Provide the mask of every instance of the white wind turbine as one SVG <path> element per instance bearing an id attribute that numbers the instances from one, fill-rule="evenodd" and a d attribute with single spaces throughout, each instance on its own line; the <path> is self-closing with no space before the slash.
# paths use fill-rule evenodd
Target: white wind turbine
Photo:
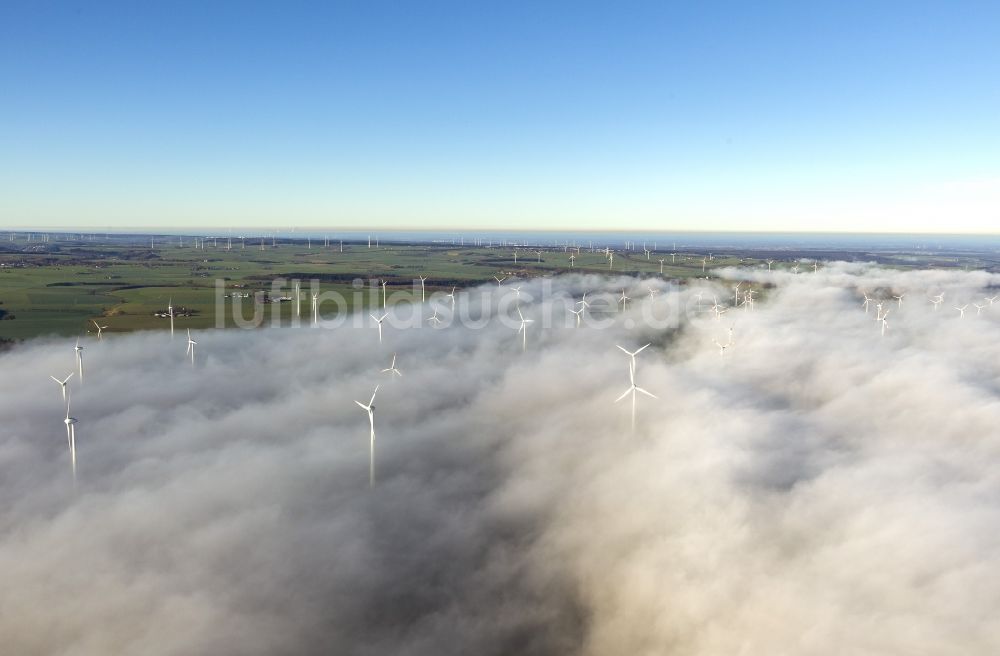
<path id="1" fill-rule="evenodd" d="M 390 377 L 394 375 L 397 376 L 402 377 L 401 373 L 396 367 L 396 353 L 393 353 L 391 362 L 390 367 L 380 371 L 383 373 L 390 372 Z"/>
<path id="2" fill-rule="evenodd" d="M 622 296 L 617 301 L 622 304 L 622 312 L 626 311 L 627 300 L 631 300 L 631 298 L 627 296 L 624 289 L 622 289 Z"/>
<path id="3" fill-rule="evenodd" d="M 300 319 L 301 313 L 301 295 L 300 284 L 297 280 L 294 287 L 295 303 L 295 307 L 296 317 Z"/>
<path id="4" fill-rule="evenodd" d="M 494 277 L 497 282 L 499 289 L 502 285 L 502 282 L 507 279 L 507 275 L 501 278 L 495 275 Z"/>
<path id="5" fill-rule="evenodd" d="M 633 434 L 635 429 L 636 409 L 636 393 L 638 392 L 655 399 L 657 397 L 643 388 L 637 386 L 635 380 L 635 369 L 634 364 L 630 363 L 629 367 L 630 383 L 630 387 L 615 400 L 615 403 L 619 402 L 631 393 L 632 400 L 631 409 L 631 427 Z"/>
<path id="6" fill-rule="evenodd" d="M 438 308 L 435 306 L 433 315 L 428 320 L 428 322 L 436 326 L 443 322 L 438 316 Z"/>
<path id="7" fill-rule="evenodd" d="M 719 348 L 721 358 L 724 357 L 727 349 L 733 346 L 732 330 L 730 330 L 729 338 L 726 344 L 721 344 L 717 339 L 713 339 L 714 344 Z"/>
<path id="8" fill-rule="evenodd" d="M 96 321 L 92 320 L 92 322 L 95 326 L 96 327 L 98 332 L 97 335 L 98 340 L 101 341 L 102 339 L 102 330 L 108 328 L 108 326 L 103 326 L 99 325 Z"/>
<path id="9" fill-rule="evenodd" d="M 81 346 L 78 338 L 75 347 L 75 351 L 78 369 L 79 378 L 82 385 L 83 377 L 83 358 L 82 353 L 85 347 Z"/>
<path id="10" fill-rule="evenodd" d="M 385 279 L 381 279 L 382 295 L 382 307 L 385 308 L 387 304 L 386 288 L 387 282 Z"/>
<path id="11" fill-rule="evenodd" d="M 648 342 L 647 344 L 634 351 L 630 351 L 619 345 L 615 346 L 629 356 L 630 360 L 630 368 L 633 370 L 637 367 L 636 356 L 651 344 Z"/>
<path id="12" fill-rule="evenodd" d="M 421 298 L 422 302 L 425 302 L 425 282 L 427 278 L 422 276 L 418 276 L 419 279 L 421 284 Z"/>
<path id="13" fill-rule="evenodd" d="M 569 257 L 570 265 L 572 269 L 574 266 L 575 258 L 575 254 L 571 254 Z"/>
<path id="14" fill-rule="evenodd" d="M 451 292 L 445 296 L 451 299 L 451 307 L 452 311 L 454 311 L 455 303 L 455 293 L 456 287 L 453 286 Z"/>
<path id="15" fill-rule="evenodd" d="M 995 295 L 991 297 L 984 297 L 984 300 L 988 301 L 990 306 L 992 306 L 997 299 L 1000 298 L 1000 295 Z"/>
<path id="16" fill-rule="evenodd" d="M 374 400 L 380 385 L 376 385 L 368 405 L 356 400 L 355 403 L 367 412 L 370 424 L 370 471 L 369 486 L 373 488 L 375 479 L 374 474 L 374 458 L 375 444 L 374 421 Z"/>
<path id="17" fill-rule="evenodd" d="M 170 328 L 171 340 L 174 336 L 174 312 L 172 304 L 172 298 L 168 298 L 168 313 L 170 321 Z"/>
<path id="18" fill-rule="evenodd" d="M 659 272 L 662 276 L 663 272 L 663 269 L 665 261 L 665 259 L 659 259 L 660 266 L 660 270 Z"/>
<path id="19" fill-rule="evenodd" d="M 887 317 L 890 311 L 888 308 L 879 320 L 881 323 L 881 336 L 884 337 L 888 325 L 887 321 Z"/>
<path id="20" fill-rule="evenodd" d="M 988 306 L 985 304 L 974 303 L 973 305 L 977 308 L 976 316 L 980 315 L 982 310 Z"/>
<path id="21" fill-rule="evenodd" d="M 319 319 L 319 314 L 318 293 L 313 293 L 312 296 L 313 323 L 314 326 L 318 325 Z"/>
<path id="22" fill-rule="evenodd" d="M 381 317 L 377 317 L 373 314 L 369 314 L 377 323 L 380 345 L 382 342 L 382 323 L 384 319 L 388 316 L 388 313 L 384 313 Z"/>
<path id="23" fill-rule="evenodd" d="M 866 292 L 863 292 L 864 297 L 863 306 L 867 315 L 868 311 L 869 313 L 869 307 L 870 303 L 874 300 L 868 296 Z"/>
<path id="24" fill-rule="evenodd" d="M 774 260 L 769 260 L 765 261 L 767 262 L 768 271 L 770 272 L 772 269 L 772 265 L 774 262 Z"/>
<path id="25" fill-rule="evenodd" d="M 68 445 L 70 450 L 74 483 L 76 480 L 76 460 L 75 437 L 75 426 L 78 421 L 76 418 L 70 416 L 70 399 L 67 398 L 66 414 L 64 420 L 67 432 Z"/>
<path id="26" fill-rule="evenodd" d="M 715 312 L 716 316 L 716 320 L 720 320 L 722 314 L 728 310 L 724 306 L 718 303 L 717 297 L 713 296 L 714 302 L 713 306 L 710 309 Z"/>
<path id="27" fill-rule="evenodd" d="M 655 302 L 655 297 L 659 292 L 659 290 L 652 287 L 647 287 L 647 290 L 650 297 L 650 302 Z"/>
<path id="28" fill-rule="evenodd" d="M 50 378 L 59 384 L 61 388 L 63 400 L 64 402 L 67 401 L 67 384 L 69 380 L 74 374 L 71 372 L 65 379 L 61 380 L 54 376 L 50 376 Z"/>
<path id="29" fill-rule="evenodd" d="M 515 293 L 516 299 L 516 301 L 519 301 L 520 297 L 520 293 L 521 287 L 524 285 L 519 285 L 519 286 L 509 288 Z"/>
<path id="30" fill-rule="evenodd" d="M 893 295 L 893 298 L 897 300 L 898 304 L 898 308 L 901 308 L 902 302 L 903 299 L 905 294 L 901 294 L 897 295 Z"/>
<path id="31" fill-rule="evenodd" d="M 734 286 L 734 307 L 739 306 L 739 289 L 743 282 L 741 281 Z"/>
<path id="32" fill-rule="evenodd" d="M 187 349 L 186 353 L 190 355 L 191 363 L 194 367 L 195 359 L 195 348 L 194 348 L 197 343 L 191 336 L 190 329 L 187 329 Z"/>
<path id="33" fill-rule="evenodd" d="M 614 253 L 612 252 L 608 254 L 609 264 L 609 270 L 613 270 L 613 265 Z"/>
<path id="34" fill-rule="evenodd" d="M 937 311 L 939 305 L 943 302 L 944 294 L 945 293 L 941 293 L 934 297 L 930 298 L 930 301 L 934 307 L 934 310 Z"/>
<path id="35" fill-rule="evenodd" d="M 959 316 L 960 319 L 964 318 L 964 314 L 965 310 L 968 306 L 968 304 L 967 304 L 960 307 L 956 306 L 953 308 L 958 311 L 959 311 L 960 315 Z"/>
<path id="36" fill-rule="evenodd" d="M 526 336 L 527 332 L 526 328 L 528 323 L 532 323 L 533 320 L 524 318 L 519 306 L 517 309 L 520 320 L 520 324 L 518 332 L 522 334 L 522 351 L 526 351 Z"/>
<path id="37" fill-rule="evenodd" d="M 581 324 L 581 320 L 582 314 L 584 311 L 586 309 L 582 307 L 576 310 L 571 309 L 570 312 L 576 316 L 576 327 L 580 328 Z"/>

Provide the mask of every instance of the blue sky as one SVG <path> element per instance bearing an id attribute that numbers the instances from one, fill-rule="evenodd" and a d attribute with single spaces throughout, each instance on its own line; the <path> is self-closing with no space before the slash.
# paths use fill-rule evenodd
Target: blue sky
<path id="1" fill-rule="evenodd" d="M 998 232 L 1000 214 L 1000 3 L 892 2 L 657 3 L 513 2 L 189 3 L 66 3 L 5 1 L 0 11 L 0 226 L 163 226 L 656 229 L 669 230 L 821 230 Z"/>

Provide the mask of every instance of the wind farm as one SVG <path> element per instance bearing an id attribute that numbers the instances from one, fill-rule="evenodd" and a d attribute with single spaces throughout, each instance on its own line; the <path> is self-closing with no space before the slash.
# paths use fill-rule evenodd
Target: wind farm
<path id="1" fill-rule="evenodd" d="M 0 656 L 329 656 L 827 656 L 994 655 L 1000 653 L 1000 220 L 1000 98 L 989 81 L 1000 79 L 1000 5 L 985 3 L 628 3 L 92 3 L 82 7 L 59 0 L 0 4 L 0 126 Z"/>

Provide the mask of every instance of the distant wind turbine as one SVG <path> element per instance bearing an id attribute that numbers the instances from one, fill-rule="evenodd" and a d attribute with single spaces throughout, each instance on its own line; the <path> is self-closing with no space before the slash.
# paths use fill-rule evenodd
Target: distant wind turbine
<path id="1" fill-rule="evenodd" d="M 634 351 L 630 351 L 619 345 L 615 346 L 629 356 L 630 360 L 629 364 L 631 369 L 635 369 L 637 365 L 636 358 L 637 355 L 650 345 L 648 342 L 647 344 Z"/>
<path id="2" fill-rule="evenodd" d="M 79 378 L 82 385 L 83 379 L 83 358 L 82 353 L 85 347 L 81 346 L 78 338 L 75 347 L 76 358 L 77 362 Z"/>
<path id="3" fill-rule="evenodd" d="M 357 405 L 366 410 L 370 423 L 370 471 L 369 486 L 373 488 L 375 480 L 374 458 L 375 446 L 374 417 L 374 400 L 380 385 L 376 385 L 368 405 L 356 400 L 354 401 Z"/>
<path id="4" fill-rule="evenodd" d="M 402 377 L 401 373 L 396 367 L 396 353 L 393 353 L 391 362 L 390 367 L 380 371 L 383 373 L 390 372 L 390 377 L 394 375 Z"/>
<path id="5" fill-rule="evenodd" d="M 70 450 L 74 483 L 76 480 L 76 460 L 75 437 L 75 426 L 78 420 L 70 415 L 70 403 L 71 399 L 67 398 L 66 414 L 64 420 L 67 432 L 68 445 Z"/>
<path id="6" fill-rule="evenodd" d="M 194 367 L 195 359 L 195 348 L 194 348 L 197 343 L 191 336 L 190 329 L 187 329 L 187 349 L 186 353 L 190 355 L 191 363 Z"/>
<path id="7" fill-rule="evenodd" d="M 518 330 L 522 335 L 523 339 L 522 346 L 522 350 L 526 352 L 526 336 L 527 332 L 526 330 L 527 324 L 532 323 L 533 320 L 524 318 L 519 306 L 517 309 L 520 320 L 520 326 Z"/>
<path id="8" fill-rule="evenodd" d="M 655 399 L 655 395 L 642 388 L 637 386 L 635 380 L 635 371 L 634 366 L 630 363 L 629 367 L 630 383 L 630 387 L 615 400 L 615 403 L 619 402 L 627 396 L 631 394 L 632 399 L 631 408 L 631 427 L 633 434 L 635 430 L 636 408 L 636 392 L 641 393 Z"/>
<path id="9" fill-rule="evenodd" d="M 369 314 L 377 323 L 380 345 L 382 342 L 382 323 L 384 319 L 388 316 L 388 313 L 384 313 L 381 317 L 377 317 L 373 314 Z"/>
<path id="10" fill-rule="evenodd" d="M 108 326 L 103 326 L 99 325 L 96 321 L 92 320 L 92 322 L 95 326 L 96 327 L 98 332 L 97 335 L 98 340 L 101 341 L 102 339 L 102 330 L 108 328 Z"/>
<path id="11" fill-rule="evenodd" d="M 61 380 L 54 376 L 50 376 L 50 378 L 59 384 L 61 388 L 63 400 L 64 402 L 67 401 L 67 384 L 70 379 L 74 374 L 71 372 L 65 379 Z"/>

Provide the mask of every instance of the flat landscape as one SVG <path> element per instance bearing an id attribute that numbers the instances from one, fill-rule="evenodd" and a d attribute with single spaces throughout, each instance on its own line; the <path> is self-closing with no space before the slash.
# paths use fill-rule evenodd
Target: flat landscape
<path id="1" fill-rule="evenodd" d="M 715 275 L 718 270 L 736 266 L 787 269 L 811 270 L 812 263 L 832 260 L 870 261 L 901 269 L 932 267 L 1000 271 L 1000 255 L 990 249 L 930 252 L 824 249 L 807 250 L 730 248 L 711 250 L 693 247 L 645 252 L 639 243 L 628 250 L 616 248 L 612 265 L 599 247 L 539 246 L 471 246 L 441 244 L 344 242 L 298 239 L 252 240 L 159 236 L 150 247 L 149 237 L 12 234 L 0 247 L 0 340 L 20 340 L 43 335 L 78 335 L 95 331 L 95 320 L 109 333 L 168 328 L 168 319 L 161 315 L 172 301 L 178 329 L 232 326 L 232 298 L 225 298 L 225 315 L 220 325 L 216 316 L 217 281 L 222 281 L 225 294 L 250 294 L 240 301 L 243 317 L 251 318 L 254 304 L 270 297 L 279 288 L 290 297 L 292 281 L 301 279 L 303 315 L 307 317 L 311 281 L 319 292 L 339 292 L 345 301 L 338 311 L 353 311 L 357 302 L 365 306 L 380 304 L 379 281 L 385 280 L 389 304 L 419 300 L 419 277 L 425 277 L 426 294 L 492 282 L 495 276 L 525 279 L 562 273 L 612 273 L 682 280 Z M 280 304 L 280 317 L 290 320 L 294 310 L 291 301 Z M 327 317 L 338 308 L 320 306 L 322 316 Z"/>

